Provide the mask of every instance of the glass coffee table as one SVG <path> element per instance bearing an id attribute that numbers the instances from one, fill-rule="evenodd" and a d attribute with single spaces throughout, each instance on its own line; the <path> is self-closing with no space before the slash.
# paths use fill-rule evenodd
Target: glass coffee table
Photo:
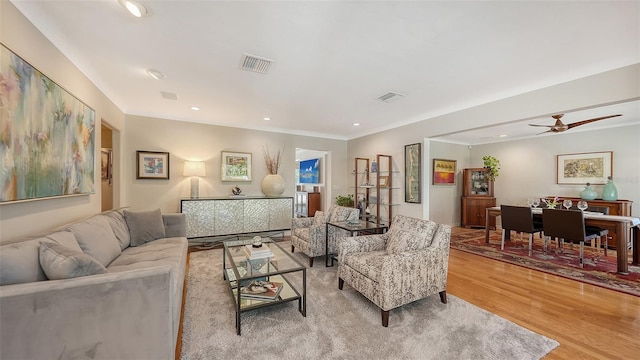
<path id="1" fill-rule="evenodd" d="M 363 220 L 358 220 L 358 223 L 350 223 L 345 221 L 337 222 L 327 222 L 325 232 L 325 267 L 333 266 L 335 258 L 334 254 L 329 254 L 328 243 L 329 226 L 330 226 L 349 231 L 352 236 L 367 234 L 385 233 L 390 228 L 388 224 L 381 222 L 375 222 Z M 329 265 L 329 258 L 331 262 Z"/>
<path id="2" fill-rule="evenodd" d="M 250 239 L 232 240 L 224 241 L 223 262 L 223 277 L 227 282 L 231 296 L 235 302 L 237 335 L 241 335 L 241 313 L 297 300 L 299 312 L 306 318 L 306 267 L 296 260 L 276 243 L 267 238 L 263 238 L 263 247 L 268 247 L 274 256 L 265 258 L 249 259 L 244 249 L 246 245 L 250 246 L 254 240 Z M 254 281 L 262 281 L 282 284 L 282 289 L 274 299 L 259 299 L 242 295 L 238 290 L 238 284 L 242 287 Z M 295 272 L 302 272 L 301 292 L 284 275 Z"/>

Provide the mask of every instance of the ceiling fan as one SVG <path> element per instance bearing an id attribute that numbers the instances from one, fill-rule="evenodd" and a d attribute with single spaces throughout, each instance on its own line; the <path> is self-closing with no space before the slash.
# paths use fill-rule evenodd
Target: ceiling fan
<path id="1" fill-rule="evenodd" d="M 621 114 L 612 115 L 584 120 L 568 124 L 564 124 L 561 119 L 565 114 L 558 114 L 551 117 L 557 120 L 554 125 L 545 125 L 529 124 L 530 126 L 541 127 L 549 127 L 549 130 L 543 132 L 538 134 L 537 135 L 549 132 L 558 133 L 563 132 L 572 128 L 589 123 L 614 117 L 621 116 Z"/>

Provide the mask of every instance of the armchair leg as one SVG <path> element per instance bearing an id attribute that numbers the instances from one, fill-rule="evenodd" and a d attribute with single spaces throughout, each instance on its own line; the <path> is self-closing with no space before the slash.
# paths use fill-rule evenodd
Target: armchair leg
<path id="1" fill-rule="evenodd" d="M 381 310 L 382 324 L 383 327 L 388 327 L 389 315 L 389 311 Z"/>
<path id="2" fill-rule="evenodd" d="M 337 279 L 339 280 L 338 285 L 339 290 L 342 290 L 343 289 L 344 281 L 342 278 Z"/>
<path id="3" fill-rule="evenodd" d="M 310 257 L 309 260 L 309 267 L 312 267 L 313 266 L 313 262 L 314 258 L 312 257 Z"/>
<path id="4" fill-rule="evenodd" d="M 291 252 L 294 253 L 294 245 L 291 245 Z"/>
<path id="5" fill-rule="evenodd" d="M 439 297 L 440 295 L 441 302 L 446 304 L 447 302 L 446 291 L 442 291 L 440 292 L 439 293 Z"/>

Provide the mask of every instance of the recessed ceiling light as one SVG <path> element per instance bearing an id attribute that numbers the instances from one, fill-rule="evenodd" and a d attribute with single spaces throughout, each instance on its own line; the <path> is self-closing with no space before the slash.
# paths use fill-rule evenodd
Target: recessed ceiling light
<path id="1" fill-rule="evenodd" d="M 270 121 L 272 119 L 269 117 L 264 117 L 263 119 L 266 121 Z"/>
<path id="2" fill-rule="evenodd" d="M 150 15 L 150 13 L 147 8 L 138 2 L 133 0 L 118 0 L 118 1 L 122 7 L 123 6 L 128 12 L 134 16 L 139 18 L 141 17 Z"/>
<path id="3" fill-rule="evenodd" d="M 199 111 L 200 109 L 200 107 L 196 106 L 191 106 L 190 109 L 194 111 Z"/>
<path id="4" fill-rule="evenodd" d="M 360 123 L 353 123 L 353 126 L 360 126 Z"/>
<path id="5" fill-rule="evenodd" d="M 508 136 L 506 134 L 502 134 L 498 136 L 501 138 L 506 137 Z"/>
<path id="6" fill-rule="evenodd" d="M 166 77 L 163 73 L 158 70 L 154 69 L 146 69 L 146 71 L 145 72 L 151 77 L 157 80 L 160 80 L 165 78 Z"/>

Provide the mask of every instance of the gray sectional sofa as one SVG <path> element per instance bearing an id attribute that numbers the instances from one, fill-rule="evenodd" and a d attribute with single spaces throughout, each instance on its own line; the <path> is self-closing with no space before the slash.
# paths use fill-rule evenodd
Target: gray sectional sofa
<path id="1" fill-rule="evenodd" d="M 0 359 L 174 359 L 181 312 L 188 246 L 184 214 L 161 214 L 160 210 L 136 212 L 125 209 L 105 212 L 79 222 L 65 226 L 38 238 L 0 246 Z"/>

